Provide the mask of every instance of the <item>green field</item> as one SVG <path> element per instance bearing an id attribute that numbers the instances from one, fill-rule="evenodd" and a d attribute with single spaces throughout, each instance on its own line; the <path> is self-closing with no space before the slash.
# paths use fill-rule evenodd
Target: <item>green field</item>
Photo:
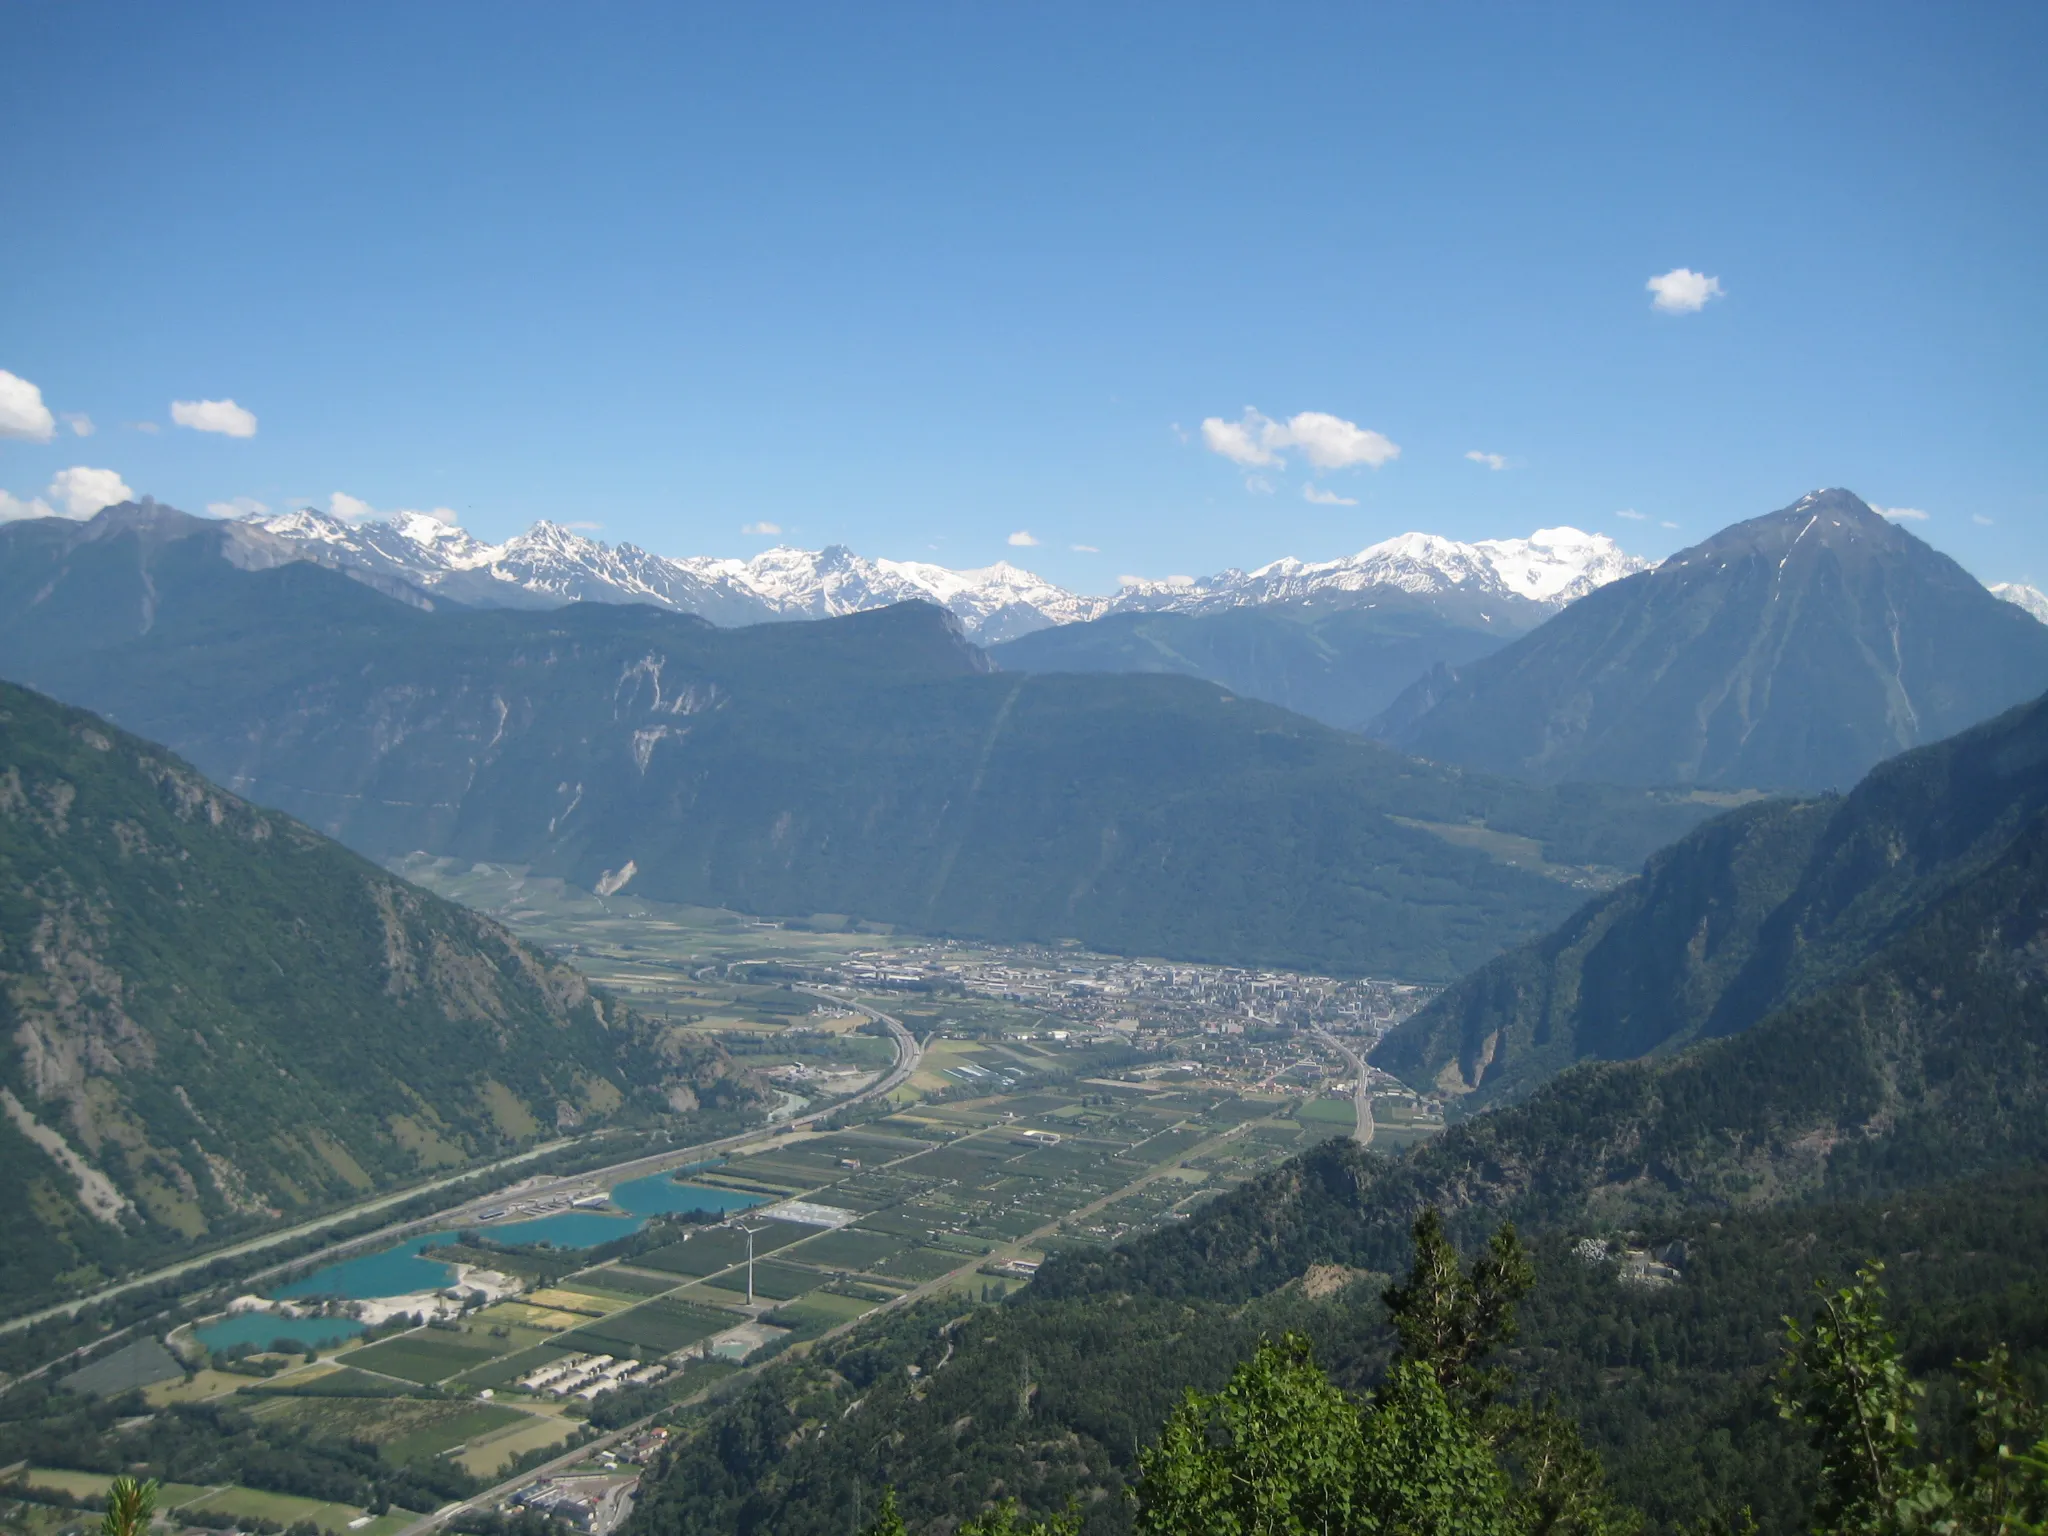
<path id="1" fill-rule="evenodd" d="M 350 1366 L 422 1384 L 437 1382 L 479 1365 L 499 1352 L 498 1342 L 480 1335 L 418 1330 L 351 1351 L 344 1357 Z"/>
<path id="2" fill-rule="evenodd" d="M 520 1377 L 533 1370 L 557 1360 L 570 1346 L 551 1343 L 526 1349 L 473 1368 L 455 1379 L 455 1384 L 471 1390 L 491 1389 L 501 1391 L 513 1386 Z"/>
<path id="3" fill-rule="evenodd" d="M 1305 1100 L 1297 1111 L 1297 1119 L 1305 1125 L 1336 1125 L 1348 1133 L 1356 1128 L 1355 1105 L 1350 1097 L 1340 1098 L 1321 1098 Z"/>
<path id="4" fill-rule="evenodd" d="M 647 1273 L 615 1266 L 582 1272 L 561 1283 L 560 1288 L 582 1290 L 588 1289 L 591 1293 L 617 1295 L 639 1298 L 661 1294 L 676 1287 L 680 1282 L 672 1276 Z"/>
<path id="5" fill-rule="evenodd" d="M 720 1227 L 701 1230 L 687 1239 L 635 1257 L 635 1265 L 691 1277 L 703 1277 L 744 1262 L 748 1253 L 748 1238 L 735 1228 Z M 819 1232 L 817 1227 L 770 1220 L 754 1231 L 753 1250 L 757 1257 Z"/>
<path id="6" fill-rule="evenodd" d="M 775 1301 L 788 1300 L 821 1286 L 828 1277 L 817 1271 L 803 1268 L 793 1264 L 772 1260 L 755 1264 L 753 1282 L 755 1294 L 759 1297 Z M 734 1278 L 744 1285 L 744 1271 Z"/>
<path id="7" fill-rule="evenodd" d="M 879 1267 L 877 1272 L 919 1282 L 936 1279 L 968 1262 L 970 1255 L 924 1246 L 898 1255 Z"/>
<path id="8" fill-rule="evenodd" d="M 792 1257 L 809 1264 L 853 1270 L 866 1269 L 902 1250 L 905 1245 L 901 1238 L 849 1226 L 810 1240 L 793 1251 Z"/>
<path id="9" fill-rule="evenodd" d="M 349 1523 L 365 1513 L 357 1507 L 232 1486 L 208 1494 L 182 1507 L 185 1513 L 224 1514 L 245 1519 L 263 1519 L 287 1526 L 308 1520 L 327 1531 L 350 1536 Z"/>
<path id="10" fill-rule="evenodd" d="M 674 1352 L 733 1325 L 738 1320 L 729 1315 L 675 1298 L 657 1299 L 561 1336 L 557 1342 L 565 1348 L 648 1359 Z"/>
<path id="11" fill-rule="evenodd" d="M 791 1302 L 777 1309 L 775 1316 L 798 1322 L 831 1326 L 864 1315 L 876 1305 L 866 1300 L 825 1291 L 816 1291 L 798 1301 Z"/>

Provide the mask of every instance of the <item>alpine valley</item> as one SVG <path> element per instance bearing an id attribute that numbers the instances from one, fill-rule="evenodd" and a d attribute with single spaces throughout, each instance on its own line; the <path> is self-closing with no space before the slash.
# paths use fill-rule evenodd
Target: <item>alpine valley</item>
<path id="1" fill-rule="evenodd" d="M 546 526 L 494 547 L 434 520 L 197 519 L 149 501 L 0 527 L 0 1110 L 7 1208 L 0 1448 L 24 1522 L 83 1477 L 156 1476 L 184 1522 L 218 1498 L 369 1536 L 1124 1536 L 1242 1530 L 1576 1535 L 2026 1530 L 2048 1519 L 2048 928 L 2048 625 L 1846 491 L 1819 491 L 1651 566 L 1571 529 L 1470 546 L 1409 534 L 1348 558 L 1074 596 L 1005 565 L 975 572 L 784 549 L 743 561 L 668 560 Z M 349 1291 L 331 1254 L 279 1248 L 282 1287 L 240 1243 L 291 1244 L 302 1216 L 349 1222 L 339 1251 L 490 1275 L 406 1299 Z M 1834 1390 L 1893 1415 L 1863 1484 L 1820 1409 Z M 568 1173 L 542 1213 L 515 1157 Z M 355 1332 L 263 1337 L 273 1318 Z"/>

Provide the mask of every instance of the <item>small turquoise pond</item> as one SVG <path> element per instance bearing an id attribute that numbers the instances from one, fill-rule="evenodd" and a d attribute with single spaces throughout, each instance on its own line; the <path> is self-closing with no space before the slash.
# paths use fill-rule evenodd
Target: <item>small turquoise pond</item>
<path id="1" fill-rule="evenodd" d="M 327 1346 L 363 1333 L 366 1325 L 350 1318 L 288 1318 L 261 1312 L 242 1312 L 197 1328 L 195 1334 L 200 1343 L 210 1350 L 227 1350 L 243 1344 L 252 1344 L 265 1349 L 278 1340 L 290 1340 L 297 1350 Z"/>
<path id="2" fill-rule="evenodd" d="M 574 1210 L 482 1229 L 489 1240 L 506 1245 L 549 1244 L 558 1249 L 587 1249 L 637 1232 L 653 1215 L 698 1210 L 729 1212 L 765 1203 L 763 1197 L 737 1191 L 679 1183 L 665 1174 L 655 1174 L 619 1185 L 610 1192 L 611 1202 L 631 1214 L 624 1217 L 585 1210 Z"/>
<path id="3" fill-rule="evenodd" d="M 272 1297 L 338 1296 L 349 1299 L 370 1299 L 445 1288 L 454 1281 L 452 1266 L 418 1257 L 423 1248 L 452 1242 L 454 1234 L 446 1232 L 419 1236 L 386 1250 L 340 1261 L 273 1290 Z"/>
<path id="4" fill-rule="evenodd" d="M 558 1249 L 588 1249 L 638 1231 L 654 1215 L 696 1210 L 730 1212 L 765 1203 L 765 1197 L 732 1190 L 681 1183 L 665 1172 L 622 1183 L 610 1192 L 611 1201 L 630 1215 L 609 1215 L 587 1210 L 571 1210 L 481 1229 L 492 1241 L 506 1245 L 549 1244 Z M 414 1237 L 389 1249 L 333 1263 L 268 1293 L 277 1298 L 332 1296 L 361 1300 L 443 1289 L 454 1282 L 453 1266 L 419 1257 L 424 1249 L 455 1241 L 457 1233 L 443 1232 Z M 245 1320 L 239 1316 L 215 1327 L 235 1326 Z M 201 1338 L 212 1347 L 230 1347 L 215 1343 L 203 1331 Z"/>

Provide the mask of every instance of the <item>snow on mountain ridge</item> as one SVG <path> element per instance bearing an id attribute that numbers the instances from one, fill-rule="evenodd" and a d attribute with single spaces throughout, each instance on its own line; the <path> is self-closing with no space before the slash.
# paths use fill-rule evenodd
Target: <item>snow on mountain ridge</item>
<path id="1" fill-rule="evenodd" d="M 2038 621 L 2048 624 L 2048 594 L 2029 584 L 2009 582 L 1992 584 L 1987 589 L 1994 595 L 2021 608 Z"/>
<path id="2" fill-rule="evenodd" d="M 926 562 L 868 559 L 838 544 L 814 551 L 779 545 L 749 558 L 659 556 L 626 542 L 613 547 L 545 519 L 498 545 L 423 513 L 400 514 L 396 521 L 351 523 L 308 509 L 284 514 L 254 514 L 241 521 L 304 548 L 307 558 L 395 575 L 460 602 L 489 604 L 585 601 L 644 602 L 695 612 L 720 625 L 840 615 L 911 599 L 930 600 L 952 611 L 980 643 L 995 643 L 1046 627 L 1132 611 L 1204 612 L 1262 603 L 1301 602 L 1388 589 L 1426 598 L 1450 595 L 1534 605 L 1530 622 L 1607 582 L 1651 567 L 1606 537 L 1567 527 L 1539 530 L 1527 538 L 1461 543 L 1435 535 L 1408 532 L 1338 559 L 1311 563 L 1287 556 L 1251 571 L 1227 570 L 1206 578 L 1128 581 L 1109 597 L 1073 593 L 1006 561 L 962 571 Z"/>

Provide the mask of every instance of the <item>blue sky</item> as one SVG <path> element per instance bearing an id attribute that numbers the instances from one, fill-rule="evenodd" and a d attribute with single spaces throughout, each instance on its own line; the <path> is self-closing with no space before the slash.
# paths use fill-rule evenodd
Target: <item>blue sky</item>
<path id="1" fill-rule="evenodd" d="M 38 442 L 19 385 L 0 397 L 0 487 L 19 501 L 87 501 L 112 481 L 194 510 L 247 497 L 278 508 L 344 493 L 380 509 L 446 507 L 486 538 L 548 516 L 667 553 L 747 553 L 782 537 L 965 566 L 1008 556 L 1070 586 L 1344 552 L 1411 527 L 1472 539 L 1569 521 L 1656 556 L 1827 483 L 1928 515 L 1912 527 L 1987 579 L 2045 578 L 2048 251 L 2048 9 L 2038 5 L 1196 6 L 112 5 L 0 3 L 10 168 L 0 183 L 0 367 L 41 392 L 52 437 Z M 234 401 L 254 418 L 253 436 L 172 424 L 171 403 Z M 1646 281 L 1682 269 L 1720 284 L 1695 312 L 1659 312 Z M 247 426 L 216 403 L 195 420 Z"/>

